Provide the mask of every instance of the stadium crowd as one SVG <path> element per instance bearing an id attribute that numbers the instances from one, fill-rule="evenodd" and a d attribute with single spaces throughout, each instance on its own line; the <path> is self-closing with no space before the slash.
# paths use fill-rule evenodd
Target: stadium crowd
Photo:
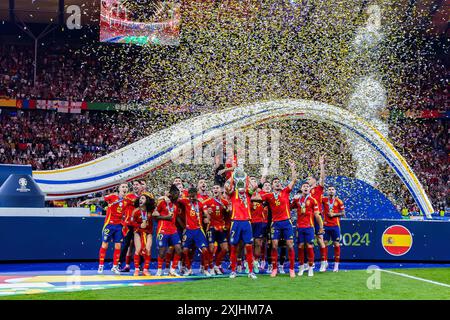
<path id="1" fill-rule="evenodd" d="M 86 111 L 80 114 L 67 114 L 43 110 L 18 110 L 0 109 L 0 163 L 31 164 L 35 170 L 57 169 L 89 161 L 118 149 L 170 124 L 193 115 L 188 113 L 174 116 L 150 113 L 145 115 L 133 113 Z M 134 86 L 127 86 L 122 83 L 124 79 L 109 72 L 114 66 L 110 60 L 106 65 L 101 60 L 65 45 L 56 45 L 46 48 L 46 54 L 38 57 L 36 84 L 33 83 L 33 49 L 27 46 L 4 45 L 0 47 L 0 97 L 38 99 L 60 99 L 78 101 L 130 102 L 142 99 Z M 390 137 L 408 161 L 424 186 L 436 208 L 449 206 L 448 155 L 450 148 L 448 138 L 448 120 L 411 120 L 407 119 L 390 124 Z M 315 146 L 311 141 L 323 141 L 331 134 L 337 134 L 332 127 L 320 125 L 307 126 L 297 121 L 280 124 L 285 145 L 298 145 L 309 154 L 316 153 Z M 345 141 L 339 139 L 338 143 L 331 145 L 321 144 L 321 151 L 333 151 L 330 158 L 331 166 L 335 172 L 329 174 L 352 176 L 354 166 Z M 422 94 L 420 101 L 413 106 L 408 102 L 402 106 L 405 110 L 448 109 L 448 89 L 438 92 L 430 90 Z M 394 193 L 396 199 L 406 198 L 411 210 L 416 210 L 406 190 L 398 190 L 397 185 L 389 182 L 380 185 L 389 193 Z M 299 172 L 306 175 L 315 170 L 314 163 L 298 163 Z M 295 157 L 295 147 L 283 148 L 282 160 Z M 212 175 L 210 165 L 190 173 L 194 175 Z M 447 72 L 439 77 L 449 76 Z M 177 171 L 176 165 L 170 170 Z"/>
<path id="2" fill-rule="evenodd" d="M 52 44 L 38 49 L 46 53 L 38 55 L 36 73 L 36 80 L 34 84 L 34 47 L 26 45 L 0 45 L 0 97 L 31 99 L 41 99 L 46 100 L 59 99 L 77 101 L 92 101 L 117 102 L 138 101 L 140 97 L 137 91 L 131 87 L 125 86 L 121 78 L 108 71 L 115 67 L 112 62 L 105 63 L 93 56 L 85 53 L 78 48 L 62 44 Z"/>

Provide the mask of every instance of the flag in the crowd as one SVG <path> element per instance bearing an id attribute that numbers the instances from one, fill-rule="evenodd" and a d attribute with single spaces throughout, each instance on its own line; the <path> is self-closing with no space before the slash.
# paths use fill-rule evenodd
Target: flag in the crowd
<path id="1" fill-rule="evenodd" d="M 6 98 L 7 99 L 0 98 L 0 106 L 3 107 L 16 107 L 16 99 L 12 99 Z"/>
<path id="2" fill-rule="evenodd" d="M 39 109 L 54 110 L 56 107 L 57 101 L 49 100 L 37 100 L 36 103 L 36 108 Z"/>
<path id="3" fill-rule="evenodd" d="M 87 102 L 78 102 L 70 101 L 69 104 L 69 112 L 72 113 L 81 113 L 81 110 L 87 110 Z"/>
<path id="4" fill-rule="evenodd" d="M 68 113 L 69 113 L 69 102 L 67 101 L 55 101 L 56 103 L 57 108 L 57 112 Z"/>
<path id="5" fill-rule="evenodd" d="M 20 99 L 19 98 L 16 102 L 16 107 L 20 109 L 36 109 L 36 100 Z"/>
<path id="6" fill-rule="evenodd" d="M 87 102 L 62 101 L 58 101 L 58 112 L 71 113 L 81 113 L 82 110 L 87 110 Z"/>

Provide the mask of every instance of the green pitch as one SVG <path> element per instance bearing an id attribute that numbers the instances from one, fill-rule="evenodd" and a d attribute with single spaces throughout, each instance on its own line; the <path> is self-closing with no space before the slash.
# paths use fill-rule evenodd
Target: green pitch
<path id="1" fill-rule="evenodd" d="M 335 299 L 360 299 L 364 300 L 377 299 L 404 299 L 408 300 L 417 299 L 450 299 L 450 268 L 444 268 L 425 269 L 399 269 L 387 270 L 397 272 L 403 275 L 379 272 L 379 278 L 369 278 L 375 274 L 369 274 L 364 270 L 341 271 L 337 273 L 328 272 L 323 274 L 316 273 L 314 277 L 310 278 L 306 276 L 290 279 L 288 275 L 281 275 L 273 279 L 266 275 L 260 275 L 257 280 L 251 280 L 246 277 L 239 277 L 235 279 L 221 278 L 179 283 L 140 287 L 133 287 L 90 291 L 63 293 L 52 293 L 4 297 L 0 299 L 13 299 L 76 300 L 151 299 L 173 300 L 178 299 L 204 299 L 217 300 L 229 299 L 233 300 L 258 299 L 297 299 L 301 300 L 318 299 L 324 300 Z M 421 278 L 422 280 L 404 277 L 406 275 Z M 367 280 L 373 289 L 368 289 Z M 431 283 L 423 280 L 435 281 Z"/>

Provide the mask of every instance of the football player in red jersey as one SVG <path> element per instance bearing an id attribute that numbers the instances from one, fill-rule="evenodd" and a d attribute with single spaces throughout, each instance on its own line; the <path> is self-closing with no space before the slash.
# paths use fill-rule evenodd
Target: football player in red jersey
<path id="1" fill-rule="evenodd" d="M 339 267 L 340 255 L 340 241 L 341 237 L 340 222 L 340 217 L 345 216 L 345 209 L 343 201 L 336 196 L 336 190 L 334 186 L 328 186 L 327 190 L 328 192 L 328 196 L 322 198 L 323 205 L 324 223 L 324 232 L 325 230 L 324 238 L 326 251 L 325 256 L 328 257 L 328 244 L 330 240 L 333 242 L 334 250 L 334 258 L 335 262 L 333 272 L 338 272 Z"/>
<path id="2" fill-rule="evenodd" d="M 278 242 L 280 238 L 286 239 L 286 245 L 288 248 L 288 253 L 290 265 L 290 277 L 295 277 L 295 273 L 294 269 L 295 263 L 294 234 L 290 211 L 290 201 L 289 197 L 297 179 L 297 175 L 294 162 L 289 162 L 291 170 L 291 181 L 287 187 L 283 188 L 279 178 L 273 178 L 272 184 L 273 192 L 261 195 L 262 200 L 268 202 L 272 215 L 271 232 L 272 250 L 271 254 L 272 258 L 272 270 L 271 277 L 276 277 L 278 270 Z"/>
<path id="3" fill-rule="evenodd" d="M 308 276 L 313 276 L 314 250 L 314 221 L 317 221 L 319 225 L 319 230 L 318 234 L 323 234 L 323 229 L 322 218 L 321 220 L 317 201 L 311 196 L 309 183 L 304 183 L 301 187 L 301 196 L 294 199 L 291 206 L 297 209 L 297 226 L 298 248 L 298 253 L 300 265 L 298 275 L 302 276 L 305 270 L 304 263 L 304 248 L 306 243 L 309 266 L 308 271 Z"/>
<path id="4" fill-rule="evenodd" d="M 208 185 L 207 184 L 206 179 L 202 178 L 198 181 L 197 186 L 198 191 L 197 198 L 201 203 L 202 203 L 208 199 L 209 199 L 209 193 L 207 190 Z M 209 261 L 204 261 L 205 255 L 200 256 L 202 260 L 201 262 L 200 273 L 204 274 L 204 267 L 205 263 L 209 263 Z M 203 230 L 207 230 L 207 225 L 203 223 L 202 222 Z M 191 251 L 191 261 L 193 257 L 193 254 L 192 256 L 193 251 Z"/>
<path id="5" fill-rule="evenodd" d="M 118 267 L 121 247 L 123 240 L 122 227 L 124 215 L 124 208 L 129 204 L 129 200 L 125 199 L 128 192 L 128 183 L 121 183 L 118 188 L 118 192 L 101 197 L 85 200 L 78 205 L 92 204 L 100 201 L 104 201 L 108 203 L 104 226 L 102 232 L 102 242 L 99 254 L 99 262 L 98 273 L 102 275 L 104 267 L 104 261 L 110 240 L 112 240 L 115 244 L 114 251 L 112 272 L 116 274 L 120 274 L 120 271 Z"/>
<path id="6" fill-rule="evenodd" d="M 180 192 L 180 196 L 183 198 L 187 198 L 188 194 L 186 189 L 183 184 L 183 181 L 181 177 L 175 177 L 173 181 L 173 184 L 178 188 Z M 167 251 L 166 253 L 165 262 L 165 267 L 170 269 L 173 256 L 174 248 L 173 246 L 170 246 Z M 177 228 L 180 239 L 182 239 L 183 235 L 185 229 L 180 226 L 184 226 L 184 216 L 180 214 L 178 218 L 178 220 L 182 221 L 183 223 L 181 224 L 177 224 Z M 176 269 L 178 267 L 176 266 L 172 266 Z"/>
<path id="7" fill-rule="evenodd" d="M 169 246 L 173 247 L 175 252 L 172 266 L 169 271 L 169 275 L 174 276 L 179 276 L 175 270 L 177 264 L 181 256 L 181 243 L 176 224 L 180 214 L 180 210 L 177 202 L 180 195 L 180 190 L 176 185 L 172 185 L 168 193 L 168 197 L 164 197 L 159 202 L 153 216 L 158 222 L 157 230 L 158 254 L 158 267 L 156 276 L 162 276 L 162 266 Z"/>
<path id="8" fill-rule="evenodd" d="M 121 251 L 120 258 L 121 264 L 125 259 L 125 267 L 120 270 L 122 272 L 130 272 L 130 265 L 133 246 L 134 232 L 133 226 L 130 225 L 130 219 L 135 209 L 134 205 L 136 200 L 142 194 L 143 190 L 141 180 L 134 180 L 132 183 L 132 193 L 127 194 L 126 199 L 130 200 L 128 205 L 124 209 L 125 218 L 125 222 L 123 228 L 124 239 Z"/>
<path id="9" fill-rule="evenodd" d="M 183 182 L 183 180 L 179 177 L 175 177 L 177 178 L 174 178 L 173 184 L 177 186 L 180 191 L 180 196 L 183 198 L 187 198 L 188 196 L 188 190 L 184 187 Z"/>
<path id="10" fill-rule="evenodd" d="M 141 195 L 136 201 L 135 206 L 138 206 L 133 212 L 130 218 L 129 224 L 133 227 L 134 233 L 134 240 L 135 250 L 134 259 L 135 269 L 134 276 L 138 276 L 140 271 L 140 259 L 141 255 L 144 256 L 144 262 L 143 275 L 148 276 L 150 275 L 149 268 L 151 257 L 151 253 L 153 230 L 153 220 L 152 215 L 155 208 L 155 200 L 147 195 Z"/>
<path id="11" fill-rule="evenodd" d="M 322 199 L 324 191 L 324 184 L 326 176 L 325 171 L 325 159 L 324 155 L 319 157 L 320 175 L 318 182 L 315 177 L 311 176 L 307 178 L 307 181 L 310 186 L 311 190 L 310 191 L 311 197 L 317 201 L 321 219 L 323 220 L 322 213 Z M 326 249 L 323 237 L 323 234 L 319 234 L 317 233 L 319 229 L 317 223 L 315 223 L 315 230 L 316 234 L 315 235 L 320 248 L 321 260 L 320 272 L 324 272 L 326 270 L 327 266 L 326 258 L 325 253 Z"/>
<path id="12" fill-rule="evenodd" d="M 241 240 L 245 243 L 246 258 L 249 269 L 248 278 L 255 279 L 257 278 L 253 271 L 253 238 L 250 220 L 251 220 L 251 214 L 250 210 L 251 204 L 251 198 L 257 188 L 257 186 L 251 184 L 250 180 L 242 169 L 238 167 L 235 170 L 232 177 L 225 184 L 225 190 L 230 195 L 232 208 L 230 237 L 231 253 L 230 252 L 231 267 L 232 271 L 229 278 L 237 278 L 236 270 L 237 264 L 236 247 Z M 261 198 L 258 194 L 255 200 L 261 201 Z"/>
<path id="13" fill-rule="evenodd" d="M 197 186 L 198 192 L 197 199 L 202 202 L 208 199 L 209 199 L 209 194 L 207 190 L 208 185 L 205 179 L 200 179 L 198 182 Z"/>
<path id="14" fill-rule="evenodd" d="M 260 269 L 265 269 L 266 263 L 266 255 L 268 258 L 267 265 L 268 263 L 268 268 L 267 272 L 270 273 L 272 272 L 271 267 L 272 269 L 272 265 L 270 260 L 271 256 L 271 254 L 267 255 L 268 251 L 269 252 L 271 253 L 271 249 L 270 230 L 266 227 L 266 232 L 263 239 L 263 243 L 262 247 L 261 258 Z M 269 193 L 272 191 L 271 184 L 269 181 L 265 181 L 262 186 L 262 190 L 259 194 Z M 265 208 L 267 208 L 267 225 L 268 227 L 270 223 L 269 220 L 269 215 L 271 215 L 269 205 L 268 207 L 267 203 L 263 203 Z"/>
<path id="15" fill-rule="evenodd" d="M 215 241 L 221 247 L 215 258 L 215 264 L 212 270 L 216 275 L 223 275 L 222 262 L 228 251 L 228 242 L 227 237 L 228 233 L 226 227 L 225 216 L 228 215 L 230 203 L 222 197 L 222 191 L 220 185 L 215 184 L 212 189 L 213 196 L 202 203 L 204 212 L 206 212 L 209 219 L 209 223 L 206 230 L 209 244 L 210 264 L 213 259 L 215 248 Z"/>
<path id="16" fill-rule="evenodd" d="M 254 264 L 253 268 L 255 273 L 259 273 L 259 261 L 261 258 L 262 254 L 265 249 L 264 245 L 264 241 L 267 233 L 268 211 L 268 206 L 263 204 L 263 202 L 259 202 L 253 201 L 251 208 L 251 216 L 252 232 L 254 240 Z M 267 193 L 259 188 L 264 186 L 265 178 L 263 177 L 258 187 L 257 191 L 260 196 Z M 251 177 L 250 179 L 253 184 L 257 184 L 257 181 L 255 177 Z"/>
<path id="17" fill-rule="evenodd" d="M 183 252 L 187 271 L 182 275 L 186 276 L 192 274 L 191 263 L 191 259 L 189 255 L 189 250 L 193 245 L 200 250 L 203 257 L 202 261 L 204 269 L 202 273 L 206 276 L 210 276 L 212 275 L 208 272 L 209 260 L 208 244 L 205 233 L 203 229 L 203 223 L 209 224 L 208 217 L 203 212 L 202 204 L 198 199 L 198 189 L 192 186 L 189 190 L 189 199 L 179 199 L 178 203 L 183 209 L 186 222 L 186 226 L 185 233 L 183 237 Z"/>

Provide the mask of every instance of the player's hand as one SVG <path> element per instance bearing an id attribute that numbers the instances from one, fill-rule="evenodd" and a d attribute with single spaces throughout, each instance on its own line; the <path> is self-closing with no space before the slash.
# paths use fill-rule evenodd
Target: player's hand
<path id="1" fill-rule="evenodd" d="M 159 212 L 155 210 L 152 214 L 153 217 L 157 217 L 161 215 L 160 214 Z"/>
<path id="2" fill-rule="evenodd" d="M 320 228 L 318 234 L 319 235 L 323 235 L 325 233 L 323 228 Z"/>
<path id="3" fill-rule="evenodd" d="M 140 227 L 143 229 L 145 229 L 147 226 L 147 222 L 143 222 L 143 224 L 142 222 Z"/>

